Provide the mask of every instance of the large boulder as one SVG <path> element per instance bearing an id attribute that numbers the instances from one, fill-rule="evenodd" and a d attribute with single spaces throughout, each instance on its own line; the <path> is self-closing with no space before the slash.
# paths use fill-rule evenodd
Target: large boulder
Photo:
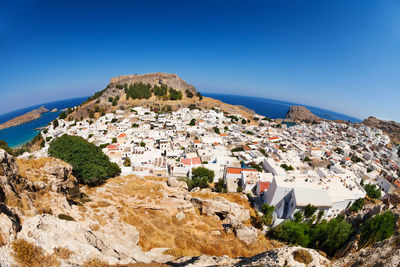
<path id="1" fill-rule="evenodd" d="M 250 211 L 244 208 L 238 204 L 226 200 L 226 199 L 219 197 L 212 199 L 202 199 L 197 197 L 193 197 L 190 201 L 194 206 L 199 208 L 202 214 L 212 216 L 216 216 L 222 220 L 226 220 L 229 223 L 233 224 L 237 224 L 246 220 L 250 219 Z"/>
<path id="2" fill-rule="evenodd" d="M 168 177 L 167 184 L 170 187 L 182 188 L 187 190 L 188 188 L 187 183 L 183 181 L 179 181 L 174 177 Z"/>
<path id="3" fill-rule="evenodd" d="M 258 239 L 258 231 L 255 227 L 251 226 L 246 226 L 242 224 L 239 224 L 234 226 L 234 232 L 237 238 L 243 241 L 248 245 L 249 245 L 257 241 Z"/>

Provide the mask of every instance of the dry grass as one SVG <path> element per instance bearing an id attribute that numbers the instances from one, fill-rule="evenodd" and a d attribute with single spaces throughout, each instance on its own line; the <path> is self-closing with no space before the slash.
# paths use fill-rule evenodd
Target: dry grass
<path id="1" fill-rule="evenodd" d="M 43 157 L 44 158 L 32 159 L 22 159 L 18 158 L 16 159 L 19 167 L 19 174 L 23 177 L 33 182 L 37 181 L 41 181 L 48 182 L 47 175 L 43 170 L 44 167 L 49 164 L 54 165 L 56 159 Z M 57 162 L 59 161 L 58 159 Z M 61 160 L 60 163 L 62 162 Z"/>
<path id="2" fill-rule="evenodd" d="M 168 188 L 159 183 L 160 179 L 138 178 L 134 176 L 127 176 L 108 180 L 106 184 L 97 188 L 85 188 L 85 192 L 92 200 L 91 205 L 86 207 L 91 210 L 84 214 L 97 222 L 101 225 L 107 224 L 107 218 L 110 214 L 110 209 L 101 207 L 102 200 L 113 205 L 113 209 L 119 213 L 115 216 L 136 227 L 140 235 L 139 244 L 145 252 L 158 247 L 165 247 L 170 248 L 166 253 L 176 257 L 185 256 L 195 256 L 206 254 L 219 256 L 226 255 L 231 257 L 252 256 L 275 247 L 261 234 L 258 241 L 250 245 L 238 240 L 232 232 L 228 234 L 224 232 L 221 221 L 217 218 L 201 215 L 199 211 L 191 212 L 185 212 L 185 218 L 179 222 L 175 217 L 179 210 L 180 204 L 169 198 L 165 198 L 163 192 L 168 192 Z M 206 195 L 211 198 L 219 196 L 250 209 L 250 205 L 246 199 L 242 198 L 241 194 L 212 194 Z M 211 235 L 212 231 L 219 231 L 221 235 Z M 205 198 L 204 194 L 197 196 Z"/>
<path id="3" fill-rule="evenodd" d="M 21 266 L 40 267 L 45 267 L 60 266 L 60 262 L 57 259 L 55 255 L 46 255 L 42 248 L 38 247 L 31 243 L 23 239 L 18 239 L 12 243 L 12 248 L 14 252 L 14 258 L 17 263 Z"/>
<path id="4" fill-rule="evenodd" d="M 145 176 L 147 177 L 143 177 L 147 180 L 162 182 L 167 182 L 168 178 L 164 177 L 156 176 Z"/>
<path id="5" fill-rule="evenodd" d="M 0 231 L 0 247 L 4 246 L 4 244 L 5 246 L 7 242 L 6 241 L 4 238 L 2 233 Z"/>
<path id="6" fill-rule="evenodd" d="M 139 244 L 145 252 L 156 247 L 170 247 L 167 253 L 176 257 L 187 256 L 197 256 L 203 254 L 215 255 L 218 256 L 227 255 L 231 257 L 247 256 L 252 256 L 272 247 L 269 242 L 265 237 L 261 235 L 258 241 L 248 246 L 243 242 L 237 239 L 232 232 L 228 234 L 224 232 L 220 221 L 214 217 L 202 216 L 191 213 L 185 213 L 185 218 L 179 222 L 165 211 L 161 210 L 155 210 L 135 209 L 133 210 L 125 210 L 122 219 L 136 227 L 140 234 Z M 216 230 L 220 230 L 221 235 L 214 236 L 209 233 Z"/>
<path id="7" fill-rule="evenodd" d="M 62 259 L 66 259 L 70 258 L 70 257 L 73 253 L 72 251 L 66 248 L 62 247 L 56 247 L 58 248 L 54 248 L 54 253 L 57 257 Z"/>
<path id="8" fill-rule="evenodd" d="M 23 211 L 29 210 L 31 206 L 30 204 L 30 200 L 26 194 L 20 194 L 20 197 L 18 197 L 15 193 L 8 191 L 6 191 L 6 205 L 12 207 L 16 207 L 22 210 Z"/>
<path id="9" fill-rule="evenodd" d="M 110 265 L 104 262 L 97 259 L 91 259 L 89 260 L 84 262 L 82 266 L 83 267 L 109 267 Z"/>

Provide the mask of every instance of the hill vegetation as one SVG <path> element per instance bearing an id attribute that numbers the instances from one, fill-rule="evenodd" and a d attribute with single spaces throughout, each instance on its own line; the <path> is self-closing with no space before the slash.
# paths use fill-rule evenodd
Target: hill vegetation
<path id="1" fill-rule="evenodd" d="M 90 185 L 95 185 L 103 183 L 105 179 L 118 175 L 121 171 L 116 163 L 111 163 L 106 155 L 102 152 L 100 148 L 80 137 L 74 136 L 64 135 L 54 140 L 50 143 L 48 152 L 50 156 L 60 159 L 70 164 L 73 168 L 73 175 L 78 178 L 79 182 Z"/>

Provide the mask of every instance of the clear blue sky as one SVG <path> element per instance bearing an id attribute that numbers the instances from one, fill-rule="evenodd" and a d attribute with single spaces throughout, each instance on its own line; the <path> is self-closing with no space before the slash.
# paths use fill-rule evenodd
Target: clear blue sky
<path id="1" fill-rule="evenodd" d="M 345 1 L 336 0 L 326 1 L 287 0 L 243 1 L 228 0 L 198 1 L 102 1 L 2 0 L 0 8 L 0 114 L 23 107 L 55 100 L 89 95 L 105 87 L 110 77 L 126 74 L 154 72 L 173 72 L 196 86 L 199 91 L 250 95 L 284 100 L 311 105 L 363 118 L 373 115 L 383 119 L 400 120 L 400 1 L 371 0 Z"/>

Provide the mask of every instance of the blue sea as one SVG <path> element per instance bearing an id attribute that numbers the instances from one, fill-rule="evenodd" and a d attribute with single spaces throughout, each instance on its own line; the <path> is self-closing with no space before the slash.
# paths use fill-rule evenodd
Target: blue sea
<path id="1" fill-rule="evenodd" d="M 322 118 L 329 120 L 339 120 L 355 122 L 360 122 L 361 120 L 357 118 L 335 112 L 323 109 L 305 105 L 283 101 L 276 100 L 264 98 L 246 96 L 234 95 L 211 93 L 203 93 L 204 96 L 214 98 L 222 101 L 229 104 L 238 105 L 242 105 L 252 110 L 261 115 L 266 116 L 272 119 L 281 119 L 285 118 L 290 106 L 295 105 L 300 105 L 304 106 L 310 110 L 314 114 Z"/>
<path id="2" fill-rule="evenodd" d="M 45 126 L 59 116 L 61 110 L 69 107 L 73 107 L 79 105 L 83 102 L 87 100 L 88 97 L 81 97 L 77 98 L 70 99 L 53 102 L 46 103 L 29 107 L 14 111 L 6 114 L 0 115 L 0 124 L 5 122 L 13 118 L 24 114 L 30 111 L 38 108 L 44 106 L 50 111 L 42 114 L 41 118 L 13 127 L 0 130 L 0 140 L 6 141 L 10 147 L 17 147 L 22 145 L 32 140 L 39 132 L 36 128 Z M 53 113 L 49 112 L 55 108 L 59 110 Z"/>

